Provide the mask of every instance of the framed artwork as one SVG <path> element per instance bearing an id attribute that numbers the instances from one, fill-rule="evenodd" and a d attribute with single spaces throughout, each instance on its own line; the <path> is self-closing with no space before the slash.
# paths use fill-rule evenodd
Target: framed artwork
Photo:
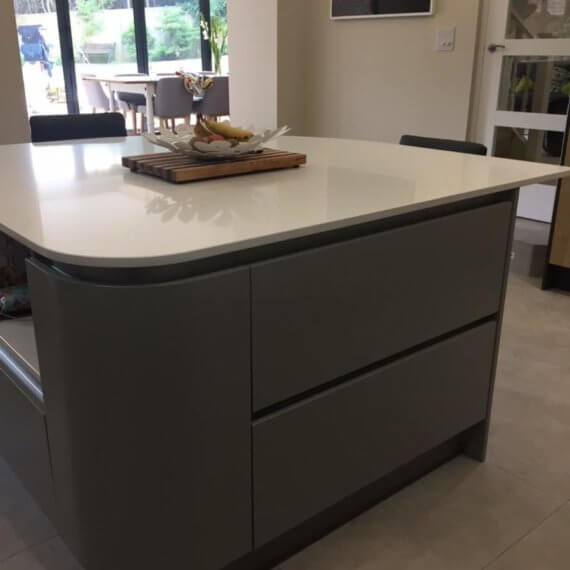
<path id="1" fill-rule="evenodd" d="M 435 0 L 331 0 L 331 19 L 338 19 L 377 18 L 388 17 L 427 16 L 433 15 L 434 11 L 434 4 Z"/>

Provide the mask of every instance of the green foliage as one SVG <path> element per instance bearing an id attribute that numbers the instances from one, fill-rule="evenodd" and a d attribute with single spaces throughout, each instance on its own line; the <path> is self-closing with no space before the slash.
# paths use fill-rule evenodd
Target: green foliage
<path id="1" fill-rule="evenodd" d="M 136 45 L 134 24 L 132 22 L 129 27 L 122 33 L 121 41 L 123 49 L 123 62 L 137 62 Z M 156 40 L 152 34 L 147 29 L 147 42 L 149 53 L 155 48 Z"/>
<path id="2" fill-rule="evenodd" d="M 201 14 L 201 26 L 203 37 L 210 41 L 211 48 L 214 61 L 214 70 L 216 74 L 221 74 L 221 60 L 223 55 L 227 53 L 228 27 L 226 18 L 218 15 L 212 15 L 211 18 L 210 27 L 203 14 Z"/>
<path id="3" fill-rule="evenodd" d="M 121 41 L 123 49 L 123 59 L 127 62 L 136 62 L 136 46 L 134 24 L 130 24 L 130 25 L 122 34 Z"/>
<path id="4" fill-rule="evenodd" d="M 184 11 L 191 15 L 196 22 L 198 20 L 200 13 L 199 0 L 184 0 L 179 4 L 184 10 Z M 227 19 L 227 0 L 211 0 L 210 5 L 210 11 L 212 16 L 220 16 Z"/>
<path id="5" fill-rule="evenodd" d="M 200 49 L 200 36 L 198 26 L 192 26 L 191 20 L 188 16 L 187 12 L 181 7 L 165 7 L 162 12 L 160 25 L 155 29 L 158 39 L 158 43 L 155 48 L 151 50 L 149 45 L 150 59 L 153 61 L 186 59 L 199 57 Z"/>
<path id="6" fill-rule="evenodd" d="M 180 5 L 184 11 L 190 15 L 194 22 L 199 22 L 201 13 L 200 14 L 199 0 L 183 0 Z M 227 0 L 211 0 L 210 5 L 210 11 L 212 17 L 216 16 L 227 19 Z"/>
<path id="7" fill-rule="evenodd" d="M 81 22 L 82 36 L 82 41 L 85 42 L 101 31 L 102 27 L 101 16 L 101 12 L 111 7 L 113 0 L 76 0 L 75 5 L 77 16 Z"/>
<path id="8" fill-rule="evenodd" d="M 179 5 L 184 12 L 191 16 L 191 17 L 194 22 L 198 21 L 199 16 L 200 12 L 199 4 L 199 0 L 182 0 Z"/>
<path id="9" fill-rule="evenodd" d="M 227 20 L 227 0 L 212 0 L 211 5 L 211 13 L 212 17 L 214 16 L 218 16 Z"/>

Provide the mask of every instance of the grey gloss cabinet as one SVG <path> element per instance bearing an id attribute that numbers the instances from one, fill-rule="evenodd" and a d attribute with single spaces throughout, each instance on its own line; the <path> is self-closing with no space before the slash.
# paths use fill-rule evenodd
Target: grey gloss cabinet
<path id="1" fill-rule="evenodd" d="M 59 513 L 58 525 L 65 539 L 89 570 L 155 570 L 159 568 L 190 568 L 216 570 L 252 550 L 249 271 L 238 269 L 184 280 L 151 285 L 104 285 L 72 279 L 32 260 L 28 268 L 46 404 L 49 441 Z"/>
<path id="2" fill-rule="evenodd" d="M 253 402 L 254 410 L 260 410 L 390 356 L 499 311 L 512 212 L 512 202 L 504 202 L 430 220 L 256 264 L 252 269 L 252 330 Z"/>
<path id="3" fill-rule="evenodd" d="M 239 570 L 275 567 L 285 556 L 460 452 L 484 459 L 517 193 L 512 191 L 410 213 L 186 264 L 151 268 L 102 268 L 59 265 L 35 256 L 28 263 L 41 381 L 37 402 L 15 384 L 19 373 L 6 358 L 0 374 L 0 449 L 36 495 L 55 498 L 56 527 L 87 570 L 155 570 L 159 568 L 187 568 L 195 570 Z"/>
<path id="4" fill-rule="evenodd" d="M 259 547 L 453 436 L 485 419 L 487 412 L 497 323 L 493 321 L 420 351 L 352 381 L 301 402 L 256 422 L 253 429 L 255 546 Z"/>
<path id="5" fill-rule="evenodd" d="M 17 387 L 0 366 L 0 453 L 12 467 L 33 497 L 37 501 L 48 516 L 53 517 L 55 513 L 54 502 L 54 494 L 52 482 L 48 449 L 45 415 L 42 409 L 37 405 Z"/>

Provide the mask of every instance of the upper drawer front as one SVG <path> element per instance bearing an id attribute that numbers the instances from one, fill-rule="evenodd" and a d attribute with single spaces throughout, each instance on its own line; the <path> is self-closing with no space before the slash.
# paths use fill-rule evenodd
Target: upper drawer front
<path id="1" fill-rule="evenodd" d="M 492 322 L 461 334 L 308 400 L 256 422 L 253 429 L 255 547 L 264 544 L 439 444 L 479 422 L 485 417 L 488 403 L 496 324 Z"/>
<path id="2" fill-rule="evenodd" d="M 264 408 L 491 314 L 499 309 L 512 206 L 510 202 L 492 205 L 308 251 L 255 265 L 252 270 L 253 403 L 255 411 Z"/>

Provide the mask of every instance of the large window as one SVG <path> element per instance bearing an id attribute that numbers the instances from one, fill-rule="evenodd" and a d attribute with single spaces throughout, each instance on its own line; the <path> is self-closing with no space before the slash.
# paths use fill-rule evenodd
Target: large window
<path id="1" fill-rule="evenodd" d="M 113 76 L 136 73 L 166 74 L 181 70 L 194 71 L 213 70 L 210 36 L 205 30 L 212 30 L 212 18 L 215 24 L 226 20 L 226 0 L 14 0 L 29 115 L 73 112 L 88 112 L 91 108 L 84 91 L 82 77 L 89 75 Z M 227 49 L 223 48 L 221 71 L 228 72 Z"/>
<path id="2" fill-rule="evenodd" d="M 88 112 L 92 109 L 82 78 L 89 75 L 100 75 L 111 76 L 128 73 L 132 74 L 138 71 L 136 56 L 133 11 L 128 1 L 98 0 L 69 0 L 70 23 L 72 32 L 73 52 L 78 89 L 77 94 L 80 112 Z"/>
<path id="3" fill-rule="evenodd" d="M 158 2 L 154 0 L 146 0 L 146 6 L 145 10 L 148 52 L 151 73 L 171 73 L 180 69 L 188 71 L 202 71 L 201 46 L 200 9 L 199 0 L 171 0 L 167 2 Z"/>
<path id="4" fill-rule="evenodd" d="M 39 114 L 52 114 L 65 113 L 67 108 L 65 86 L 61 55 L 55 0 L 15 0 L 15 8 L 18 37 L 28 111 L 30 115 Z"/>

